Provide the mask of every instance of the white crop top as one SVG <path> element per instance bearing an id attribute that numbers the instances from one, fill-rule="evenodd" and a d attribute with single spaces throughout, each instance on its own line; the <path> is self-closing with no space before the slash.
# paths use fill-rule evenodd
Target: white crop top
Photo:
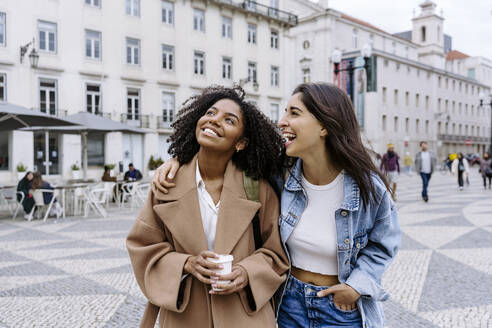
<path id="1" fill-rule="evenodd" d="M 338 275 L 337 248 L 337 241 L 335 215 L 335 211 L 339 209 L 343 201 L 343 184 L 344 176 L 342 171 L 330 184 L 320 186 L 311 184 L 302 176 L 302 185 L 306 193 L 307 199 L 307 205 L 301 217 L 294 230 L 287 241 L 287 245 L 290 253 L 293 266 L 304 270 L 327 275 Z"/>

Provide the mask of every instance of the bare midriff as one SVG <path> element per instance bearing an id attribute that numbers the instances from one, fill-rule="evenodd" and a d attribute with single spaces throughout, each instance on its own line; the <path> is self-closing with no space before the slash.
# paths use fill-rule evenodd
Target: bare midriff
<path id="1" fill-rule="evenodd" d="M 299 280 L 312 285 L 321 286 L 331 286 L 339 284 L 338 275 L 326 275 L 318 273 L 308 271 L 295 267 L 291 267 L 291 274 Z"/>

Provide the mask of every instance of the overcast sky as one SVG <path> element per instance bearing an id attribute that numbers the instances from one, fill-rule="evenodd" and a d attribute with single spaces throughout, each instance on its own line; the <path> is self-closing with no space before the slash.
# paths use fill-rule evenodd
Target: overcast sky
<path id="1" fill-rule="evenodd" d="M 442 8 L 444 19 L 444 32 L 452 37 L 453 50 L 458 50 L 472 56 L 483 56 L 492 60 L 492 0 L 434 0 L 437 6 L 436 12 L 440 14 Z M 420 11 L 419 5 L 424 0 L 328 0 L 329 7 L 339 10 L 347 14 L 368 22 L 390 33 L 395 33 L 412 29 L 411 21 L 414 8 L 417 15 Z"/>

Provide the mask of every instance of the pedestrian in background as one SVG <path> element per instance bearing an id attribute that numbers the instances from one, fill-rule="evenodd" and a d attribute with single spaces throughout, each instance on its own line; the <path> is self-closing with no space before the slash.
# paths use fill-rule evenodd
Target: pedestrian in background
<path id="1" fill-rule="evenodd" d="M 25 214 L 24 213 L 24 218 L 27 219 L 29 218 L 29 213 L 31 212 L 32 208 L 34 205 L 34 200 L 31 193 L 30 194 L 30 190 L 32 187 L 32 183 L 34 175 L 32 171 L 28 171 L 25 175 L 19 182 L 17 188 L 17 192 L 21 192 L 25 195 L 24 196 L 22 204 Z M 23 198 L 18 194 L 17 196 L 17 200 L 19 201 Z"/>
<path id="2" fill-rule="evenodd" d="M 413 163 L 413 159 L 410 154 L 411 153 L 407 151 L 405 154 L 404 160 L 404 164 L 405 174 L 409 176 L 411 175 L 411 167 Z"/>
<path id="3" fill-rule="evenodd" d="M 399 156 L 394 150 L 394 144 L 387 144 L 388 149 L 387 152 L 383 155 L 380 166 L 380 171 L 384 173 L 386 176 L 391 189 L 391 195 L 393 200 L 396 201 L 396 192 L 398 177 L 400 173 Z"/>
<path id="4" fill-rule="evenodd" d="M 452 166 L 452 173 L 458 176 L 458 180 L 459 190 L 463 190 L 465 175 L 469 173 L 469 166 L 468 161 L 464 157 L 462 153 L 458 153 L 458 154 L 457 158 L 453 161 Z"/>
<path id="5" fill-rule="evenodd" d="M 433 151 L 428 150 L 428 145 L 426 141 L 421 141 L 420 143 L 421 151 L 418 152 L 415 157 L 415 171 L 420 173 L 422 181 L 422 197 L 425 202 L 429 200 L 427 188 L 428 188 L 429 181 L 434 170 L 436 162 L 436 157 Z"/>
<path id="6" fill-rule="evenodd" d="M 480 170 L 483 180 L 484 189 L 488 188 L 487 187 L 487 180 L 488 178 L 488 183 L 489 189 L 491 189 L 492 171 L 492 158 L 489 157 L 489 153 L 485 152 L 482 159 L 480 161 Z"/>

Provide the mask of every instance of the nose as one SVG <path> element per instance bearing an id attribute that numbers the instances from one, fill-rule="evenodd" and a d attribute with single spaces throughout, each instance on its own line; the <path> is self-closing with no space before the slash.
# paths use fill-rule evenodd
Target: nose
<path id="1" fill-rule="evenodd" d="M 285 117 L 286 115 L 284 114 L 280 119 L 278 122 L 278 126 L 280 129 L 284 128 L 288 126 L 288 122 Z"/>

